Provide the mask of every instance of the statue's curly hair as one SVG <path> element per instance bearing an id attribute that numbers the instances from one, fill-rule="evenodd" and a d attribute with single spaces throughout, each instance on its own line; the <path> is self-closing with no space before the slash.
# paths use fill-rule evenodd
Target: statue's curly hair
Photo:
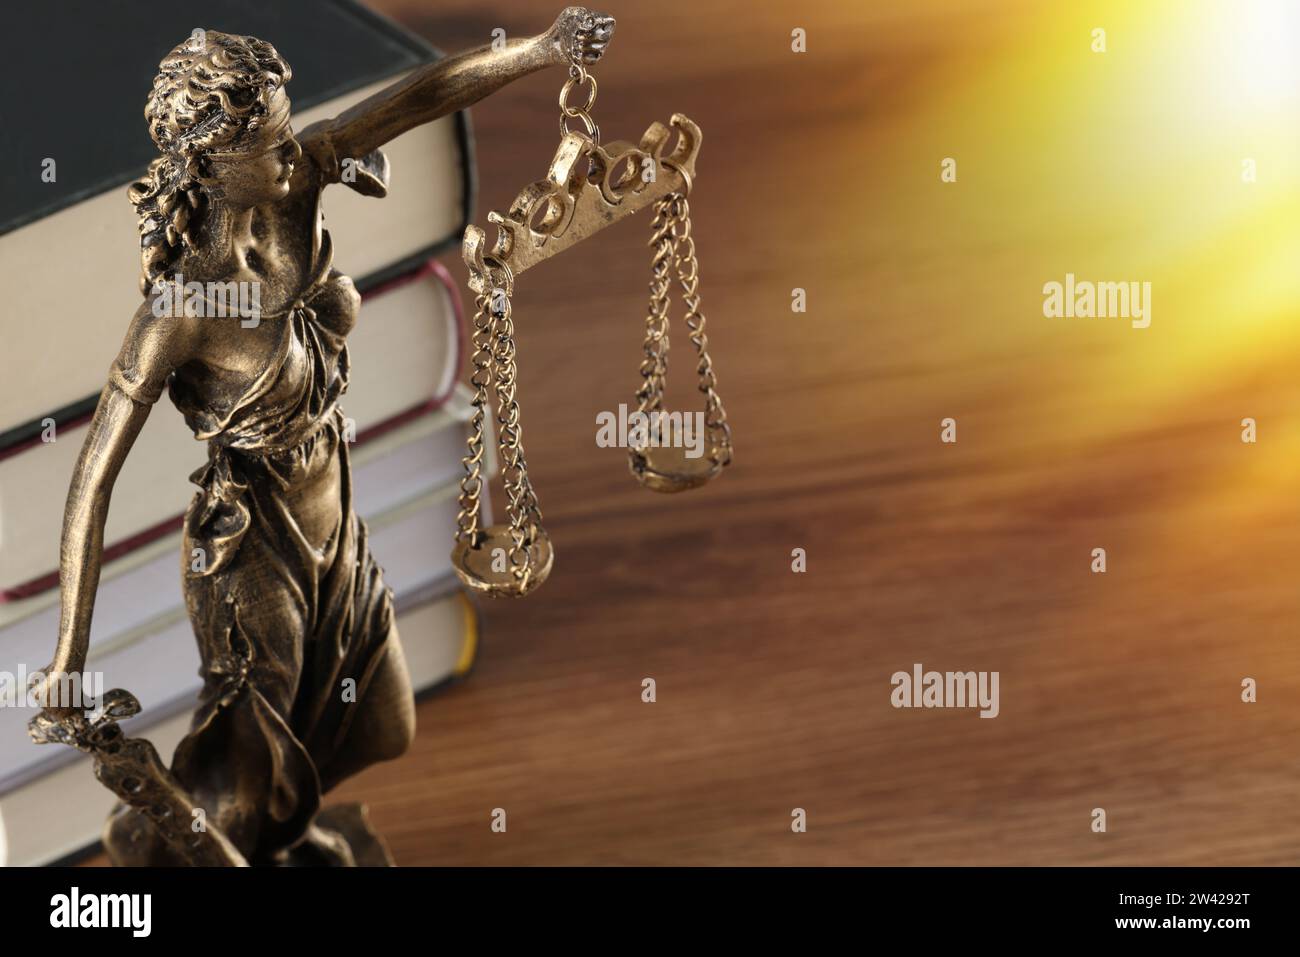
<path id="1" fill-rule="evenodd" d="M 183 249 L 196 244 L 200 215 L 208 199 L 197 177 L 204 171 L 206 152 L 236 148 L 264 122 L 273 93 L 292 78 L 291 69 L 270 44 L 255 38 L 210 31 L 197 31 L 163 58 L 144 111 L 151 137 L 162 154 L 149 165 L 146 175 L 129 186 L 128 195 L 137 212 L 142 254 L 141 293 L 147 295 L 155 280 L 170 278 Z"/>

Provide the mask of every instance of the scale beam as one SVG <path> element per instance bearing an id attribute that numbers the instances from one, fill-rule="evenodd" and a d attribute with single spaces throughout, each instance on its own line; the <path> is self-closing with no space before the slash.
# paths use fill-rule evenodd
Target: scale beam
<path id="1" fill-rule="evenodd" d="M 498 229 L 490 249 L 485 231 L 471 224 L 464 233 L 462 253 L 470 274 L 469 287 L 480 296 L 494 284 L 488 268 L 499 271 L 505 265 L 513 277 L 672 193 L 687 193 L 693 180 L 701 139 L 700 127 L 682 114 L 673 114 L 670 128 L 657 121 L 648 128 L 637 146 L 621 140 L 604 147 L 578 131 L 564 134 L 546 179 L 531 184 L 518 194 L 506 215 L 491 211 L 487 221 Z M 673 130 L 678 135 L 671 151 L 664 153 Z"/>

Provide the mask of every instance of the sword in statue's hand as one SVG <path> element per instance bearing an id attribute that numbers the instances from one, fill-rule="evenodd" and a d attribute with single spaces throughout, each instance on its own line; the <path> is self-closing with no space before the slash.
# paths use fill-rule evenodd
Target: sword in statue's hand
<path id="1" fill-rule="evenodd" d="M 67 684 L 57 680 L 60 676 L 48 673 L 37 693 L 46 707 L 28 723 L 29 736 L 38 744 L 57 743 L 74 747 L 93 756 L 95 777 L 118 796 L 121 801 L 138 810 L 154 825 L 170 846 L 192 866 L 247 866 L 247 861 L 221 830 L 204 820 L 196 819 L 194 801 L 166 767 L 152 744 L 147 739 L 127 737 L 118 722 L 142 711 L 136 696 L 120 688 L 106 692 L 93 712 L 52 704 L 54 687 Z"/>

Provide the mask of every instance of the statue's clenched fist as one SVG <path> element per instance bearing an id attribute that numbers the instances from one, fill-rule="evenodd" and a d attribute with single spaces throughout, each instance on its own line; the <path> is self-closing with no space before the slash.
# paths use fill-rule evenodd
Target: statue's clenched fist
<path id="1" fill-rule="evenodd" d="M 566 60 L 579 62 L 585 65 L 594 64 L 602 57 L 615 30 L 615 21 L 613 17 L 581 7 L 572 6 L 562 11 L 552 28 L 552 32 Z"/>

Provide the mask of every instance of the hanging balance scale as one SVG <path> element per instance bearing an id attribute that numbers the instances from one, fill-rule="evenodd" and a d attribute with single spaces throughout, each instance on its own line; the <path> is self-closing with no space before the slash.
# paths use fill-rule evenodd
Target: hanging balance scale
<path id="1" fill-rule="evenodd" d="M 650 296 L 636 408 L 651 424 L 664 422 L 663 397 L 667 374 L 670 292 L 675 278 L 686 310 L 685 323 L 697 357 L 698 388 L 704 396 L 705 452 L 691 458 L 682 442 L 663 444 L 641 435 L 628 443 L 629 468 L 639 483 L 653 491 L 671 493 L 698 487 L 720 474 L 732 459 L 731 431 L 717 389 L 700 305 L 699 274 L 688 205 L 702 133 L 697 125 L 681 114 L 672 116 L 671 129 L 655 121 L 636 144 L 620 141 L 603 145 L 590 113 L 596 98 L 596 79 L 575 61 L 559 96 L 561 141 L 546 178 L 520 191 L 505 216 L 493 210 L 487 217 L 497 236 L 489 249 L 485 231 L 471 224 L 464 234 L 463 254 L 477 306 L 472 331 L 473 406 L 452 560 L 457 576 L 471 590 L 494 597 L 526 595 L 541 584 L 551 571 L 554 554 L 529 476 L 523 448 L 511 303 L 516 278 L 527 269 L 640 210 L 652 206 Z M 483 527 L 480 508 L 485 495 L 484 444 L 490 392 L 495 394 L 497 439 L 508 521 Z M 583 105 L 569 104 L 571 94 L 590 83 Z M 570 120 L 581 120 L 583 130 L 569 130 Z"/>

